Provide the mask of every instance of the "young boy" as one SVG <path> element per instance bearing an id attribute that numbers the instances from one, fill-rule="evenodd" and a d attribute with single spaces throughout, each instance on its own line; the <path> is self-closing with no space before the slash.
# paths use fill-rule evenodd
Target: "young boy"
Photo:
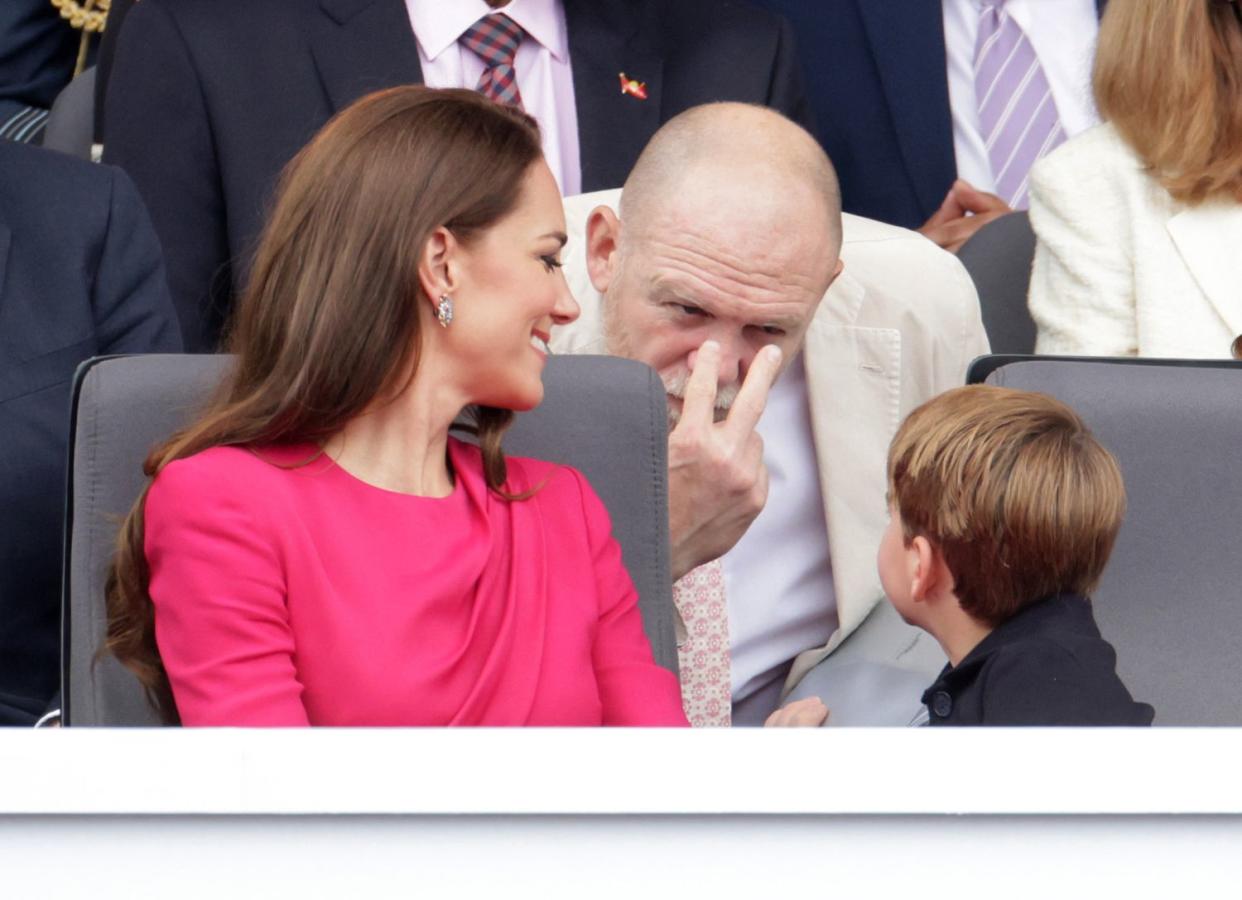
<path id="1" fill-rule="evenodd" d="M 1150 725 L 1154 712 L 1149 705 L 1135 702 L 1115 672 L 1116 652 L 1099 634 L 1088 597 L 1105 567 L 1125 511 L 1125 492 L 1118 465 L 1070 408 L 1045 394 L 979 385 L 950 390 L 917 408 L 901 426 L 889 450 L 888 473 L 891 520 L 877 556 L 884 591 L 903 618 L 936 637 L 950 662 L 923 696 L 931 725 Z"/>

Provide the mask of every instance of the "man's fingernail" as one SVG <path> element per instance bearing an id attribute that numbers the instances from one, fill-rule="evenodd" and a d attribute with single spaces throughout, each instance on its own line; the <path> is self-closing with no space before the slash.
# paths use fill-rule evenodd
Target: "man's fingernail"
<path id="1" fill-rule="evenodd" d="M 765 350 L 772 362 L 779 363 L 783 355 L 781 349 L 775 345 L 768 345 Z"/>
<path id="2" fill-rule="evenodd" d="M 719 350 L 719 343 L 713 340 L 705 340 L 701 346 L 700 351 L 710 349 L 714 351 Z"/>

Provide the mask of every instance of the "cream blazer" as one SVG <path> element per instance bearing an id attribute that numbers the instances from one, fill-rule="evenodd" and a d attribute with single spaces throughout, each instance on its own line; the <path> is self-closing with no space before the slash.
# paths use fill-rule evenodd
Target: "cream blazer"
<path id="1" fill-rule="evenodd" d="M 1206 358 L 1228 358 L 1232 340 L 1242 332 L 1242 204 L 1214 200 L 1192 208 L 1176 201 L 1144 169 L 1144 165 L 1111 125 L 1105 123 L 1075 137 L 1037 164 L 1031 172 L 1030 221 L 1038 239 L 1029 294 L 1029 309 L 1038 328 L 1037 353 L 1048 354 Z"/>
<path id="2" fill-rule="evenodd" d="M 839 627 L 824 646 L 807 650 L 796 658 L 786 685 L 786 695 L 809 669 L 841 645 L 884 597 L 876 569 L 876 554 L 886 523 L 886 455 L 896 428 L 908 412 L 937 393 L 963 384 L 968 363 L 989 350 L 974 286 L 958 259 L 914 232 L 848 214 L 844 218 L 843 271 L 826 294 L 809 329 L 804 349 L 813 430 L 824 501 Z M 583 310 L 576 322 L 552 332 L 553 352 L 604 353 L 601 312 L 603 299 L 591 284 L 585 267 L 584 230 L 589 212 L 601 204 L 617 209 L 619 189 L 566 198 L 565 209 L 570 239 L 564 256 L 566 280 Z M 882 640 L 892 659 L 907 655 L 913 642 L 934 640 L 894 617 Z"/>

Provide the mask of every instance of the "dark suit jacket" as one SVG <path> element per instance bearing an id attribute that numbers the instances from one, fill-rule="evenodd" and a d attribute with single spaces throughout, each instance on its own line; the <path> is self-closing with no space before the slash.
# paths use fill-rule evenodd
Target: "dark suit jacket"
<path id="1" fill-rule="evenodd" d="M 65 467 L 71 381 L 78 362 L 97 354 L 180 350 L 180 338 L 166 284 L 159 246 L 137 192 L 124 173 L 30 146 L 0 141 L 0 437 L 0 662 L 0 723 L 32 722 L 58 687 L 61 560 L 65 496 Z"/>
<path id="2" fill-rule="evenodd" d="M 957 174 L 948 86 L 942 7 L 938 0 L 755 0 L 759 4 L 784 15 L 793 23 L 806 71 L 808 91 L 821 142 L 838 170 L 845 211 L 910 228 L 918 228 L 938 209 Z M 1101 12 L 1106 0 L 1095 0 Z"/>
<path id="3" fill-rule="evenodd" d="M 998 626 L 955 667 L 947 666 L 923 696 L 931 725 L 1003 725 L 1026 726 L 1085 725 L 1150 725 L 1154 716 L 1151 705 L 1135 702 L 1116 673 L 1116 651 L 1100 635 L 1087 598 L 1065 593 L 1038 601 Z"/>
<path id="4" fill-rule="evenodd" d="M 241 285 L 272 187 L 281 168 L 332 114 L 372 90 L 422 80 L 417 49 L 403 0 L 142 0 L 126 17 L 109 86 L 104 157 L 128 170 L 147 203 L 164 246 L 172 290 L 189 350 L 212 350 L 234 293 Z M 643 146 L 662 122 L 691 106 L 723 98 L 765 104 L 805 123 L 807 110 L 790 28 L 775 16 L 733 0 L 564 0 L 577 106 L 583 191 L 621 185 Z M 647 101 L 621 94 L 618 73 L 647 82 Z"/>
<path id="5" fill-rule="evenodd" d="M 95 141 L 102 143 L 106 88 L 109 81 L 117 43 L 123 22 L 135 0 L 112 0 L 108 13 L 105 31 L 100 40 L 96 59 L 95 104 L 93 133 Z"/>

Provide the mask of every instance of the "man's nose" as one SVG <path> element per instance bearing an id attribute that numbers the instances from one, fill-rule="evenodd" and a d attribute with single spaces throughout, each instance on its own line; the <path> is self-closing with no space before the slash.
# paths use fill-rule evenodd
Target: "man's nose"
<path id="1" fill-rule="evenodd" d="M 733 336 L 714 334 L 707 338 L 717 342 L 720 347 L 718 372 L 717 377 L 718 387 L 722 388 L 737 385 L 744 378 L 754 354 L 741 338 Z M 688 361 L 690 371 L 694 370 L 698 356 L 698 350 L 694 349 L 690 354 Z"/>

